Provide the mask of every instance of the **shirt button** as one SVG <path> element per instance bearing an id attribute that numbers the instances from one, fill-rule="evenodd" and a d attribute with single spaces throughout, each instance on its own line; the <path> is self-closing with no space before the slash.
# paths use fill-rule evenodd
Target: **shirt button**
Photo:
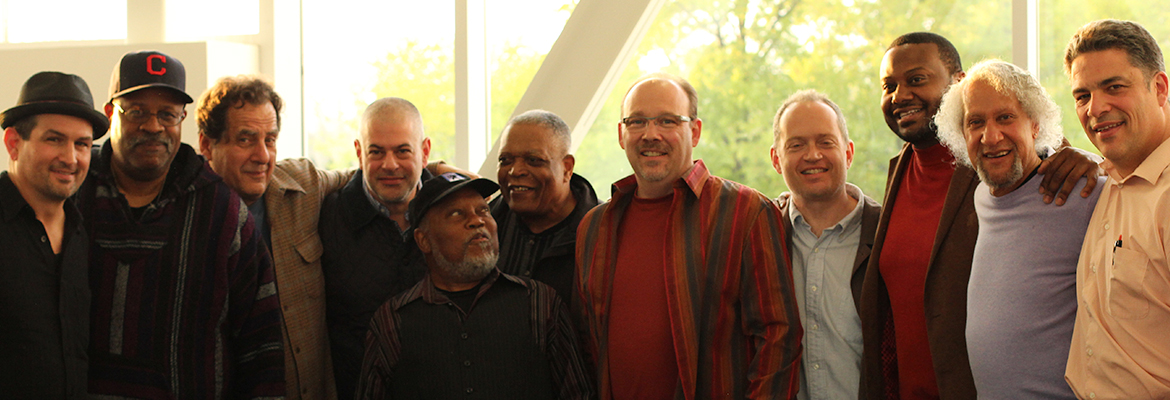
<path id="1" fill-rule="evenodd" d="M 1109 223 L 1105 223 L 1103 227 L 1104 227 L 1104 230 L 1108 230 L 1110 229 L 1110 225 Z"/>
<path id="2" fill-rule="evenodd" d="M 466 333 L 462 333 L 460 337 L 465 340 L 468 339 L 469 335 Z"/>
<path id="3" fill-rule="evenodd" d="M 813 367 L 814 370 L 819 370 L 819 364 L 814 364 Z"/>
<path id="4" fill-rule="evenodd" d="M 46 242 L 47 240 L 47 236 L 42 236 L 41 239 L 42 242 Z"/>
<path id="5" fill-rule="evenodd" d="M 523 276 L 527 277 L 531 276 L 531 272 L 529 271 L 525 271 L 523 274 Z"/>
<path id="6" fill-rule="evenodd" d="M 819 326 L 820 325 L 814 324 L 812 326 L 812 330 L 817 330 Z"/>
<path id="7" fill-rule="evenodd" d="M 467 394 L 471 394 L 474 390 L 475 389 L 468 387 L 470 388 L 466 388 L 465 391 Z"/>
<path id="8" fill-rule="evenodd" d="M 814 253 L 818 253 L 819 252 L 819 248 L 814 248 Z"/>
<path id="9" fill-rule="evenodd" d="M 301 351 L 302 350 L 298 347 L 297 346 L 294 350 L 296 354 L 299 354 Z"/>
<path id="10" fill-rule="evenodd" d="M 817 292 L 817 287 L 816 285 L 812 285 L 811 287 L 811 291 L 815 292 L 816 290 Z"/>
<path id="11" fill-rule="evenodd" d="M 472 362 L 468 360 L 467 360 L 462 364 L 466 367 L 470 367 L 472 364 Z"/>

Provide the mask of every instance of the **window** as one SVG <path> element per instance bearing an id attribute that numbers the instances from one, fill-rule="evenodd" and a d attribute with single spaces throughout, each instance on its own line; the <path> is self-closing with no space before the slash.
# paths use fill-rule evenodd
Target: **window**
<path id="1" fill-rule="evenodd" d="M 126 38 L 126 0 L 48 0 L 38 1 L 0 0 L 0 25 L 3 29 L 3 36 L 1 42 L 16 43 L 97 40 L 113 40 Z"/>
<path id="2" fill-rule="evenodd" d="M 621 98 L 634 79 L 645 73 L 660 70 L 685 77 L 695 86 L 699 96 L 699 117 L 704 121 L 703 134 L 693 156 L 702 159 L 714 174 L 746 184 L 773 198 L 786 190 L 783 180 L 772 168 L 768 152 L 772 142 L 772 118 L 782 102 L 793 92 L 810 87 L 823 92 L 842 107 L 856 152 L 848 180 L 858 185 L 866 195 L 882 199 L 889 159 L 897 154 L 903 142 L 888 129 L 880 112 L 879 66 L 889 41 L 906 32 L 930 30 L 949 38 L 959 50 L 965 67 L 990 56 L 1011 61 L 1011 0 L 979 0 L 967 2 L 925 2 L 905 0 L 823 2 L 803 2 L 792 0 L 764 0 L 748 2 L 746 7 L 735 9 L 736 2 L 707 1 L 671 2 L 664 6 L 626 70 L 577 153 L 577 171 L 588 178 L 605 198 L 611 183 L 633 172 L 616 140 Z"/>

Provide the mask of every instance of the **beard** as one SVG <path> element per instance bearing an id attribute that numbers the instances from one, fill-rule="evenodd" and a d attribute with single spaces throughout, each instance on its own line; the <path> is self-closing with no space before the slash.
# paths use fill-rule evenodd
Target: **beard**
<path id="1" fill-rule="evenodd" d="M 1011 165 L 1010 171 L 1000 179 L 994 179 L 987 173 L 985 168 L 983 168 L 982 161 L 976 161 L 975 169 L 981 181 L 988 185 L 992 190 L 1014 186 L 1023 176 L 1022 162 L 1019 157 L 1013 154 L 1014 160 Z"/>
<path id="2" fill-rule="evenodd" d="M 491 250 L 491 243 L 484 243 L 480 245 L 485 251 L 477 256 L 469 256 L 465 255 L 463 260 L 457 263 L 447 260 L 440 251 L 434 253 L 436 263 L 438 268 L 444 271 L 444 275 L 454 280 L 464 283 L 477 282 L 488 276 L 497 263 L 498 259 L 498 251 Z"/>

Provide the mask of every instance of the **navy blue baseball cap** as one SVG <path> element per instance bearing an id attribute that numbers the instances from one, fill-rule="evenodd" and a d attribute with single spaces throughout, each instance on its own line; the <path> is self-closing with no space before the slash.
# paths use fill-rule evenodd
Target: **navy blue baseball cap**
<path id="1" fill-rule="evenodd" d="M 114 99 L 139 90 L 155 87 L 170 89 L 178 94 L 185 103 L 194 103 L 193 98 L 185 92 L 185 68 L 179 60 L 158 51 L 150 50 L 126 53 L 115 66 L 111 78 L 108 102 Z"/>

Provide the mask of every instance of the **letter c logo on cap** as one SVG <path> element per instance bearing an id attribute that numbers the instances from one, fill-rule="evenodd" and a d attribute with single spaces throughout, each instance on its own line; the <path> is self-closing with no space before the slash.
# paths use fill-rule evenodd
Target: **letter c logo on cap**
<path id="1" fill-rule="evenodd" d="M 160 66 L 157 70 L 154 66 L 154 62 L 156 59 L 162 63 L 162 64 L 166 64 L 166 59 L 163 55 L 154 54 L 148 56 L 146 60 L 147 72 L 153 75 L 164 75 L 166 72 L 166 67 Z"/>

